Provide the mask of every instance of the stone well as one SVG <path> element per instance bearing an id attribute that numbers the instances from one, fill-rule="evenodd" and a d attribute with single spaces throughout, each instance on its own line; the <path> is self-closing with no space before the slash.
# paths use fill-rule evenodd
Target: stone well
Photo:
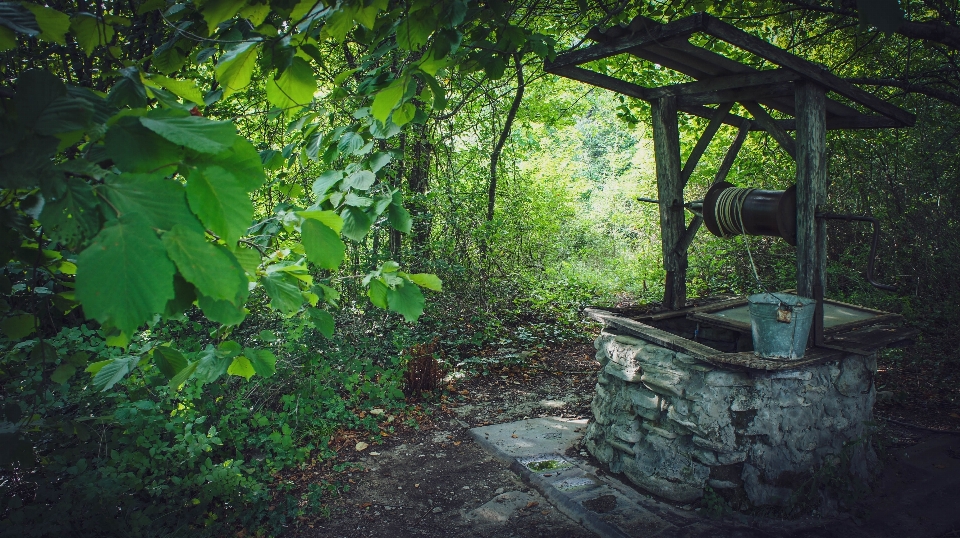
<path id="1" fill-rule="evenodd" d="M 757 505 L 783 505 L 789 503 L 796 488 L 817 469 L 827 464 L 857 480 L 867 480 L 877 459 L 868 440 L 876 391 L 872 380 L 876 367 L 876 353 L 859 354 L 832 350 L 808 351 L 806 359 L 793 365 L 771 364 L 751 360 L 752 352 L 743 352 L 750 339 L 735 331 L 696 326 L 692 336 L 706 334 L 714 348 L 664 330 L 608 315 L 593 316 L 606 324 L 595 344 L 601 369 L 592 406 L 593 416 L 585 436 L 586 449 L 612 472 L 624 474 L 631 482 L 650 492 L 675 501 L 688 502 L 701 497 L 708 486 L 726 498 Z"/>

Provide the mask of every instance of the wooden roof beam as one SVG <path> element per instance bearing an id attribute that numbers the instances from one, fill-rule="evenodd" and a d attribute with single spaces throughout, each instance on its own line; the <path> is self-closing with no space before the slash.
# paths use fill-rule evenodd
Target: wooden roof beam
<path id="1" fill-rule="evenodd" d="M 679 97 L 726 90 L 741 89 L 778 83 L 789 82 L 799 79 L 800 75 L 788 70 L 778 69 L 749 73 L 718 76 L 695 82 L 677 84 L 649 89 L 650 95 L 657 98 L 671 95 Z"/>

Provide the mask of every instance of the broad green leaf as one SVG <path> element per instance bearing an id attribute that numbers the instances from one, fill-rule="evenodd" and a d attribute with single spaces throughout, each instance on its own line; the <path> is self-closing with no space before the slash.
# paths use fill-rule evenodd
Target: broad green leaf
<path id="1" fill-rule="evenodd" d="M 389 288 L 379 279 L 374 279 L 369 282 L 368 296 L 374 305 L 383 309 L 388 309 L 387 296 L 387 292 Z"/>
<path id="2" fill-rule="evenodd" d="M 219 24 L 230 19 L 235 16 L 240 9 L 244 6 L 245 2 L 241 0 L 206 0 L 199 8 L 208 27 L 208 35 L 213 35 L 217 29 Z"/>
<path id="3" fill-rule="evenodd" d="M 229 150 L 216 155 L 195 153 L 188 151 L 187 156 L 187 164 L 200 167 L 212 165 L 216 165 L 230 172 L 247 193 L 252 192 L 261 186 L 266 180 L 262 162 L 259 153 L 247 139 L 238 136 Z"/>
<path id="4" fill-rule="evenodd" d="M 369 207 L 373 205 L 374 201 L 373 199 L 369 197 L 361 196 L 353 192 L 348 192 L 345 197 L 343 201 L 345 205 L 356 207 Z"/>
<path id="5" fill-rule="evenodd" d="M 272 104 L 282 109 L 306 106 L 310 104 L 317 89 L 316 77 L 310 64 L 301 58 L 295 56 L 292 63 L 277 79 L 269 78 L 266 85 L 266 93 L 268 101 Z"/>
<path id="6" fill-rule="evenodd" d="M 248 381 L 256 372 L 250 360 L 246 357 L 242 355 L 233 358 L 231 363 L 226 372 L 231 375 L 242 377 Z"/>
<path id="7" fill-rule="evenodd" d="M 257 59 L 257 53 L 260 42 L 247 42 L 240 44 L 224 53 L 220 58 L 215 69 L 217 79 L 224 90 L 224 98 L 235 92 L 243 89 L 249 85 Z"/>
<path id="8" fill-rule="evenodd" d="M 16 48 L 17 44 L 17 37 L 15 32 L 4 26 L 0 25 L 0 52 L 4 52 Z"/>
<path id="9" fill-rule="evenodd" d="M 335 10 L 328 18 L 323 25 L 321 33 L 321 39 L 325 39 L 329 38 L 339 44 L 343 41 L 346 35 L 354 27 L 354 16 L 357 10 L 357 5 L 345 5 L 341 4 L 340 8 Z"/>
<path id="10" fill-rule="evenodd" d="M 270 305 L 273 308 L 280 311 L 285 314 L 290 314 L 299 310 L 303 303 L 303 298 L 299 287 L 295 278 L 279 271 L 265 276 L 261 282 L 271 300 Z"/>
<path id="11" fill-rule="evenodd" d="M 106 227 L 94 238 L 93 243 L 78 256 L 75 294 L 82 305 L 86 315 L 119 328 L 122 332 L 132 335 L 138 327 L 155 313 L 163 312 L 167 301 L 174 297 L 173 278 L 175 267 L 167 256 L 162 243 L 144 219 L 137 215 L 124 215 L 114 224 Z"/>
<path id="12" fill-rule="evenodd" d="M 347 176 L 344 181 L 344 191 L 347 187 L 364 191 L 372 187 L 376 180 L 376 175 L 372 172 L 368 170 L 359 170 Z"/>
<path id="13" fill-rule="evenodd" d="M 136 367 L 140 359 L 138 356 L 123 356 L 110 361 L 99 369 L 94 376 L 93 381 L 94 387 L 101 391 L 107 391 L 128 374 Z"/>
<path id="14" fill-rule="evenodd" d="M 183 149 L 143 126 L 138 117 L 123 117 L 109 128 L 106 134 L 105 141 L 105 152 L 118 168 L 126 172 L 160 172 L 166 175 L 171 174 L 183 159 Z"/>
<path id="15" fill-rule="evenodd" d="M 147 106 L 147 93 L 142 81 L 140 71 L 135 67 L 131 66 L 120 70 L 120 77 L 110 90 L 107 97 L 107 101 L 112 105 L 119 108 L 127 106 L 134 108 L 142 108 Z"/>
<path id="16" fill-rule="evenodd" d="M 438 111 L 443 110 L 446 106 L 446 102 L 445 91 L 439 84 L 435 77 L 435 73 L 429 73 L 418 76 L 428 84 L 434 97 L 433 108 L 434 111 Z"/>
<path id="17" fill-rule="evenodd" d="M 220 248 L 206 240 L 202 231 L 197 231 L 182 225 L 176 225 L 170 231 L 163 234 L 162 240 L 169 256 L 174 262 L 185 280 L 194 285 L 201 294 L 216 300 L 227 300 L 235 303 L 246 289 L 248 281 L 242 268 L 226 249 Z"/>
<path id="18" fill-rule="evenodd" d="M 302 242 L 308 259 L 323 269 L 337 269 L 344 259 L 345 246 L 338 233 L 318 220 L 305 219 L 301 226 Z"/>
<path id="19" fill-rule="evenodd" d="M 225 241 L 227 245 L 234 245 L 250 225 L 253 214 L 253 206 L 245 190 L 231 173 L 218 166 L 211 166 L 204 169 L 198 169 L 191 172 L 186 187 L 187 198 L 191 209 L 199 216 L 204 225 Z"/>
<path id="20" fill-rule="evenodd" d="M 94 375 L 100 371 L 103 367 L 112 362 L 112 358 L 107 360 L 95 362 L 87 366 L 84 370 L 84 372 Z"/>
<path id="21" fill-rule="evenodd" d="M 208 345 L 206 349 L 200 353 L 200 358 L 197 362 L 196 377 L 203 383 L 209 383 L 214 381 L 226 373 L 231 363 L 231 359 L 219 356 L 211 345 Z"/>
<path id="22" fill-rule="evenodd" d="M 315 308 L 308 308 L 308 314 L 315 328 L 325 337 L 329 339 L 333 337 L 335 326 L 335 322 L 333 317 L 329 312 Z"/>
<path id="23" fill-rule="evenodd" d="M 406 50 L 414 51 L 420 49 L 427 41 L 432 32 L 436 29 L 436 20 L 431 10 L 425 9 L 411 14 L 404 18 L 396 30 L 397 42 L 400 47 Z"/>
<path id="24" fill-rule="evenodd" d="M 392 154 L 385 152 L 379 152 L 372 155 L 369 161 L 369 165 L 370 169 L 373 173 L 376 173 L 385 166 L 390 163 L 393 158 Z"/>
<path id="25" fill-rule="evenodd" d="M 11 2 L 2 2 L 0 5 L 0 26 L 8 28 L 10 30 L 32 37 L 37 36 L 41 33 L 41 29 L 32 13 L 19 3 Z"/>
<path id="26" fill-rule="evenodd" d="M 259 332 L 257 338 L 261 341 L 269 343 L 277 341 L 277 335 L 272 331 L 266 329 Z"/>
<path id="27" fill-rule="evenodd" d="M 31 334 L 35 331 L 36 323 L 36 319 L 34 315 L 30 314 L 21 314 L 4 318 L 0 323 L 0 329 L 6 337 L 12 340 L 19 340 Z"/>
<path id="28" fill-rule="evenodd" d="M 244 348 L 244 355 L 249 359 L 257 375 L 265 377 L 270 377 L 276 373 L 275 365 L 277 360 L 276 356 L 270 350 L 260 349 Z"/>
<path id="29" fill-rule="evenodd" d="M 362 136 L 355 132 L 349 131 L 343 134 L 340 139 L 337 148 L 340 153 L 345 154 L 352 154 L 357 151 L 363 146 L 365 142 L 362 137 Z"/>
<path id="30" fill-rule="evenodd" d="M 388 209 L 388 223 L 395 229 L 403 233 L 409 233 L 412 226 L 412 219 L 408 211 L 403 207 L 401 195 L 398 190 L 393 196 L 393 200 Z"/>
<path id="31" fill-rule="evenodd" d="M 63 182 L 63 192 L 53 197 L 48 198 L 38 219 L 43 226 L 44 233 L 50 238 L 63 244 L 74 248 L 80 245 L 85 240 L 92 237 L 98 231 L 100 223 L 100 215 L 98 209 L 98 203 L 90 186 L 84 181 L 76 177 L 72 177 Z"/>
<path id="32" fill-rule="evenodd" d="M 408 80 L 405 76 L 395 80 L 385 88 L 379 91 L 376 95 L 371 106 L 371 112 L 374 118 L 384 124 L 393 110 L 400 102 L 406 90 L 408 84 Z"/>
<path id="33" fill-rule="evenodd" d="M 220 153 L 232 147 L 236 138 L 236 128 L 231 121 L 212 121 L 202 117 L 191 116 L 183 117 L 140 117 L 141 124 L 169 141 L 202 153 Z"/>
<path id="34" fill-rule="evenodd" d="M 248 275 L 255 276 L 261 262 L 261 254 L 255 249 L 238 246 L 232 252 L 240 265 Z"/>
<path id="35" fill-rule="evenodd" d="M 70 28 L 79 45 L 86 55 L 89 57 L 97 46 L 105 45 L 111 41 L 114 35 L 114 31 L 113 27 L 89 13 L 80 12 L 70 18 Z"/>
<path id="36" fill-rule="evenodd" d="M 159 346 L 153 349 L 153 359 L 161 373 L 169 379 L 173 378 L 180 372 L 187 367 L 188 363 L 185 357 L 175 348 L 163 346 Z"/>
<path id="37" fill-rule="evenodd" d="M 376 22 L 376 17 L 379 10 L 376 5 L 372 5 L 365 7 L 359 7 L 354 15 L 354 20 L 368 29 L 373 30 Z"/>
<path id="38" fill-rule="evenodd" d="M 149 85 L 163 88 L 171 92 L 186 101 L 192 102 L 199 106 L 204 106 L 203 94 L 197 86 L 196 81 L 190 80 L 179 80 L 156 74 L 154 74 L 144 79 L 144 83 Z"/>
<path id="39" fill-rule="evenodd" d="M 121 214 L 136 214 L 146 219 L 150 226 L 159 230 L 169 231 L 178 224 L 202 232 L 203 227 L 188 207 L 186 199 L 186 192 L 182 184 L 173 180 L 164 179 L 158 174 L 125 174 L 115 175 L 111 174 L 107 179 L 105 184 L 99 187 L 97 192 L 109 202 L 110 207 Z"/>
<path id="40" fill-rule="evenodd" d="M 362 210 L 358 208 L 348 206 L 343 209 L 341 216 L 344 222 L 341 234 L 356 242 L 361 242 L 369 231 L 373 223 L 371 218 Z"/>
<path id="41" fill-rule="evenodd" d="M 238 301 L 216 300 L 200 294 L 197 299 L 198 305 L 203 313 L 208 319 L 227 326 L 239 325 L 245 319 L 246 313 L 242 303 L 245 301 Z M 238 307 L 236 302 L 240 302 Z"/>
<path id="42" fill-rule="evenodd" d="M 62 384 L 67 382 L 76 372 L 76 366 L 65 363 L 58 366 L 50 376 L 51 381 L 57 384 Z"/>
<path id="43" fill-rule="evenodd" d="M 44 182 L 54 183 L 62 180 L 62 174 L 55 170 L 51 159 L 57 150 L 58 139 L 51 137 L 28 136 L 23 140 L 11 151 L 5 155 L 0 155 L 0 187 L 9 188 L 33 188 Z"/>
<path id="44" fill-rule="evenodd" d="M 169 382 L 169 386 L 175 390 L 176 390 L 194 374 L 198 366 L 198 362 L 194 362 L 188 364 L 185 368 L 179 371 Z"/>
<path id="45" fill-rule="evenodd" d="M 422 314 L 425 303 L 424 298 L 420 290 L 417 286 L 408 283 L 394 288 L 388 288 L 386 294 L 387 303 L 390 310 L 401 314 L 407 322 L 414 322 Z"/>
<path id="46" fill-rule="evenodd" d="M 442 281 L 436 275 L 424 273 L 420 273 L 416 274 L 410 274 L 406 275 L 411 281 L 419 286 L 438 292 L 442 291 Z"/>
<path id="47" fill-rule="evenodd" d="M 343 226 L 343 219 L 333 211 L 307 210 L 297 212 L 297 215 L 303 218 L 319 221 L 331 229 L 338 234 L 339 234 Z"/>
<path id="48" fill-rule="evenodd" d="M 318 178 L 313 184 L 312 190 L 314 194 L 318 199 L 322 199 L 333 186 L 344 177 L 342 172 L 338 170 L 329 170 L 320 175 Z"/>
<path id="49" fill-rule="evenodd" d="M 255 27 L 259 26 L 263 23 L 270 11 L 270 6 L 267 2 L 262 4 L 254 4 L 248 5 L 242 8 L 239 13 L 241 17 L 246 18 Z"/>
<path id="50" fill-rule="evenodd" d="M 404 125 L 410 122 L 414 117 L 417 111 L 416 106 L 408 102 L 403 104 L 395 110 L 393 112 L 392 118 L 395 124 L 402 127 Z"/>
<path id="51" fill-rule="evenodd" d="M 50 135 L 82 129 L 86 127 L 92 115 L 92 107 L 83 100 L 75 98 L 67 93 L 67 88 L 59 78 L 44 70 L 31 69 L 22 73 L 17 80 L 17 93 L 14 99 L 19 122 L 23 126 L 31 128 L 40 134 Z"/>

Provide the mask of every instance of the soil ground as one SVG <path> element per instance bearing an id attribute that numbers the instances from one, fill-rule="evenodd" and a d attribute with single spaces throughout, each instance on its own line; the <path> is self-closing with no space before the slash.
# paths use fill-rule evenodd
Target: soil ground
<path id="1" fill-rule="evenodd" d="M 586 342 L 534 353 L 520 353 L 510 348 L 495 351 L 507 357 L 522 356 L 524 366 L 498 366 L 485 374 L 462 378 L 448 385 L 441 400 L 420 405 L 423 413 L 415 417 L 419 428 L 402 427 L 379 443 L 357 450 L 357 438 L 345 433 L 339 440 L 340 473 L 324 472 L 322 478 L 348 485 L 350 489 L 327 501 L 322 514 L 303 517 L 289 535 L 316 537 L 489 536 L 498 537 L 593 536 L 557 510 L 505 466 L 478 447 L 467 434 L 468 428 L 541 416 L 589 418 L 597 368 L 592 345 Z M 872 495 L 854 504 L 851 514 L 841 514 L 842 526 L 866 532 L 867 537 L 891 524 L 877 513 L 902 510 L 904 502 L 946 504 L 945 521 L 919 523 L 906 514 L 895 522 L 899 538 L 914 536 L 960 536 L 960 520 L 948 506 L 960 506 L 960 490 L 947 498 L 903 500 L 901 494 L 920 479 L 917 471 L 933 465 L 929 479 L 936 481 L 938 470 L 951 465 L 960 469 L 960 436 L 934 433 L 950 424 L 956 411 L 947 407 L 936 412 L 906 408 L 902 402 L 886 401 L 877 406 L 878 423 L 895 416 L 902 424 L 888 423 L 881 431 L 881 443 L 889 449 L 884 476 Z M 905 449 L 932 439 L 941 444 L 935 454 L 917 451 L 909 466 L 904 466 Z M 882 374 L 889 380 L 896 365 L 881 364 Z M 682 507 L 699 512 L 697 505 Z M 921 428 L 905 425 L 910 420 Z"/>

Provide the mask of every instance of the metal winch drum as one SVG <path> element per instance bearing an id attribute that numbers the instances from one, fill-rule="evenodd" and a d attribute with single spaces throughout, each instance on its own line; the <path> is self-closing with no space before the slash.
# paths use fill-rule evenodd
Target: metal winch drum
<path id="1" fill-rule="evenodd" d="M 702 208 L 704 223 L 709 231 L 718 237 L 729 237 L 742 234 L 770 236 L 783 238 L 791 245 L 796 245 L 796 216 L 797 210 L 795 185 L 780 191 L 743 188 L 737 187 L 727 182 L 719 182 L 710 188 L 704 199 Z"/>

